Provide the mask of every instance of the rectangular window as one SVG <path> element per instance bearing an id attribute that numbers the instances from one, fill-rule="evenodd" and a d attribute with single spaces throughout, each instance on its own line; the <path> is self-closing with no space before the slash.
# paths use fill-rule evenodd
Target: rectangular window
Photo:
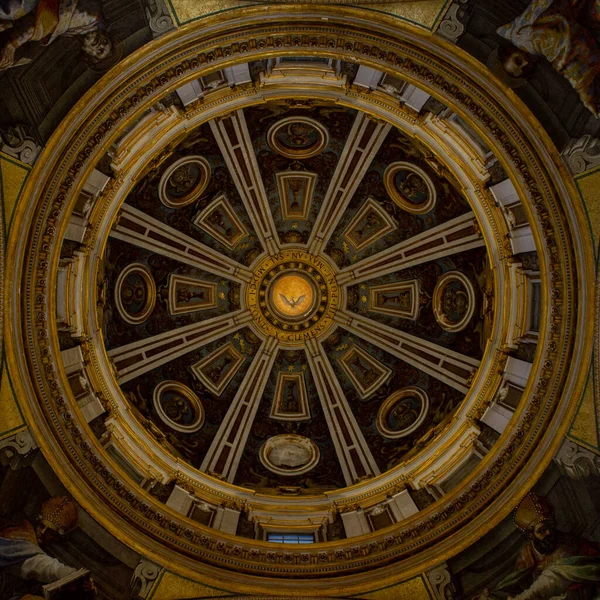
<path id="1" fill-rule="evenodd" d="M 281 533 L 277 533 L 267 532 L 267 541 L 276 543 L 299 544 L 305 544 L 314 543 L 314 534 L 301 534 Z"/>

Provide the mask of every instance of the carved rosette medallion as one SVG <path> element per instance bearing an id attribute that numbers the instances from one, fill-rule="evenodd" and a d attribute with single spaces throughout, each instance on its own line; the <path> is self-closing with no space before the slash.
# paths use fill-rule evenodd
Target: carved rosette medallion
<path id="1" fill-rule="evenodd" d="M 269 146 L 276 152 L 288 158 L 297 159 L 305 159 L 319 154 L 324 151 L 328 144 L 329 140 L 328 132 L 322 124 L 315 120 L 307 117 L 294 116 L 283 119 L 274 124 L 270 129 L 267 136 Z"/>
<path id="2" fill-rule="evenodd" d="M 431 179 L 424 170 L 409 162 L 396 162 L 388 166 L 384 174 L 384 184 L 391 199 L 402 209 L 413 214 L 424 214 L 429 212 L 434 208 L 437 198 L 435 187 Z"/>
<path id="3" fill-rule="evenodd" d="M 440 326 L 447 331 L 456 332 L 463 330 L 468 324 L 474 313 L 475 307 L 475 294 L 473 285 L 465 275 L 457 271 L 452 271 L 444 274 L 437 282 L 433 295 L 433 308 L 435 317 Z"/>
<path id="4" fill-rule="evenodd" d="M 261 461 L 266 468 L 275 473 L 286 476 L 295 476 L 308 472 L 316 466 L 320 458 L 320 453 L 318 447 L 311 439 L 295 434 L 285 434 L 272 437 L 265 442 L 261 448 L 259 455 Z"/>
<path id="5" fill-rule="evenodd" d="M 119 313 L 126 322 L 135 325 L 141 324 L 148 319 L 154 308 L 156 301 L 156 286 L 152 275 L 148 268 L 141 264 L 132 264 L 125 268 L 118 277 L 115 287 L 115 302 Z"/>
<path id="6" fill-rule="evenodd" d="M 392 439 L 401 438 L 413 432 L 423 423 L 429 408 L 429 400 L 425 391 L 417 387 L 409 387 L 397 391 L 390 395 L 383 403 L 378 411 L 376 423 L 378 429 L 382 436 Z"/>
<path id="7" fill-rule="evenodd" d="M 253 277 L 247 288 L 247 305 L 250 309 L 256 327 L 269 336 L 277 337 L 281 344 L 286 345 L 297 346 L 305 340 L 323 335 L 330 327 L 335 313 L 339 306 L 340 297 L 332 266 L 322 257 L 312 255 L 302 250 L 285 250 L 263 260 L 254 271 Z"/>
<path id="8" fill-rule="evenodd" d="M 163 381 L 154 389 L 153 396 L 154 409 L 162 421 L 173 430 L 183 433 L 193 433 L 201 429 L 204 422 L 204 410 L 198 397 L 187 387 L 175 381 Z"/>
<path id="9" fill-rule="evenodd" d="M 160 200 L 164 205 L 170 208 L 181 208 L 190 204 L 199 198 L 209 184 L 211 173 L 211 169 L 207 160 L 200 156 L 187 156 L 176 161 L 166 169 L 160 180 L 158 191 Z"/>

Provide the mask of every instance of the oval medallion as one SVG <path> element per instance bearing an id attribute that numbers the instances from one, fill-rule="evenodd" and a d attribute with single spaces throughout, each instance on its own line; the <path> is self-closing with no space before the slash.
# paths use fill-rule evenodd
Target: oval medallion
<path id="1" fill-rule="evenodd" d="M 263 465 L 272 472 L 282 475 L 294 476 L 308 472 L 316 466 L 320 458 L 320 453 L 318 447 L 311 439 L 295 434 L 283 434 L 269 438 L 262 446 L 260 450 L 260 459 Z"/>
<path id="2" fill-rule="evenodd" d="M 162 381 L 155 389 L 153 393 L 153 402 L 156 412 L 161 420 L 173 430 L 184 433 L 193 433 L 201 429 L 204 422 L 204 410 L 198 397 L 187 387 L 175 381 Z"/>
<path id="3" fill-rule="evenodd" d="M 429 406 L 429 400 L 425 391 L 417 387 L 409 387 L 396 391 L 385 400 L 377 414 L 377 427 L 383 437 L 394 439 L 403 437 L 415 431 L 423 422 L 427 414 Z"/>
<path id="4" fill-rule="evenodd" d="M 156 301 L 156 286 L 151 273 L 147 267 L 141 264 L 132 264 L 125 268 L 118 277 L 115 286 L 115 302 L 119 313 L 126 322 L 135 325 L 141 324 L 148 319 L 154 308 Z"/>

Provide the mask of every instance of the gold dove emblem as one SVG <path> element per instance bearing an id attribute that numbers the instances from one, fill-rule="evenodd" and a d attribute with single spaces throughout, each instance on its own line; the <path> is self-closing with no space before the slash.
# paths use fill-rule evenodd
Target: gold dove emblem
<path id="1" fill-rule="evenodd" d="M 294 308 L 304 300 L 306 296 L 305 294 L 300 296 L 295 300 L 293 298 L 289 299 L 283 294 L 280 293 L 279 295 L 282 300 L 286 303 L 292 308 Z"/>

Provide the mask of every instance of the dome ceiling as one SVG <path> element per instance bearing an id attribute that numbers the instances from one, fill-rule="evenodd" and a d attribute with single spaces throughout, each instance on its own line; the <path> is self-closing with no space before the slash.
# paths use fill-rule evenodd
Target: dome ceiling
<path id="1" fill-rule="evenodd" d="M 473 370 L 482 357 L 485 340 L 482 299 L 486 284 L 490 286 L 490 267 L 482 240 L 472 248 L 433 253 L 428 249 L 414 261 L 409 254 L 382 260 L 379 254 L 411 243 L 414 237 L 458 219 L 472 230 L 473 213 L 450 174 L 441 177 L 438 161 L 398 129 L 383 126 L 360 111 L 325 104 L 301 109 L 274 102 L 237 111 L 233 117 L 209 121 L 188 134 L 162 163 L 140 180 L 128 195 L 116 225 L 109 236 L 103 261 L 106 302 L 102 318 L 105 346 L 119 373 L 120 389 L 143 421 L 148 420 L 161 430 L 174 452 L 196 468 L 218 475 L 235 484 L 276 494 L 279 487 L 312 493 L 343 487 L 383 472 L 403 461 L 432 427 L 449 421 L 465 392 L 422 369 L 418 350 L 401 360 L 373 337 L 342 326 L 343 320 L 359 314 L 376 332 L 381 325 L 421 340 L 433 354 L 440 345 L 469 358 Z M 135 357 L 123 357 L 122 347 L 145 346 L 184 329 L 199 329 L 230 314 L 237 315 L 237 324 L 214 337 L 206 337 L 182 350 L 175 342 L 157 364 L 149 359 L 132 367 Z M 172 250 L 194 245 L 213 249 L 222 259 L 203 265 L 190 252 L 185 260 Z M 231 465 L 219 443 L 230 425 L 237 454 Z M 340 388 L 345 413 L 331 409 L 328 386 Z M 249 415 L 238 418 L 239 391 L 249 387 Z M 327 384 L 311 356 L 311 341 L 326 361 Z M 141 243 L 135 223 L 142 221 L 150 228 Z M 341 450 L 349 434 L 357 447 Z M 265 346 L 269 348 L 269 361 L 261 362 Z M 237 269 L 233 278 L 225 263 Z M 257 373 L 268 364 L 268 375 Z"/>
<path id="2" fill-rule="evenodd" d="M 287 593 L 301 576 L 308 594 L 326 595 L 331 577 L 343 578 L 353 596 L 374 580 L 387 585 L 455 554 L 503 519 L 549 460 L 571 414 L 585 371 L 566 367 L 585 363 L 589 265 L 576 245 L 579 218 L 547 140 L 513 97 L 508 97 L 476 64 L 435 39 L 357 9 L 339 12 L 316 5 L 311 15 L 273 12 L 268 23 L 261 7 L 189 25 L 130 56 L 71 112 L 38 160 L 25 190 L 32 207 L 15 218 L 26 234 L 12 240 L 10 281 L 22 291 L 10 301 L 16 330 L 10 332 L 8 355 L 29 358 L 15 365 L 26 417 L 48 460 L 78 502 L 109 531 L 181 576 L 231 582 L 244 593 L 260 592 L 268 576 Z M 312 534 L 315 544 L 289 547 L 265 541 L 269 532 L 291 530 Z M 357 66 L 389 79 L 375 90 L 356 83 Z M 222 74 L 228 69 L 237 74 L 232 85 Z"/>

